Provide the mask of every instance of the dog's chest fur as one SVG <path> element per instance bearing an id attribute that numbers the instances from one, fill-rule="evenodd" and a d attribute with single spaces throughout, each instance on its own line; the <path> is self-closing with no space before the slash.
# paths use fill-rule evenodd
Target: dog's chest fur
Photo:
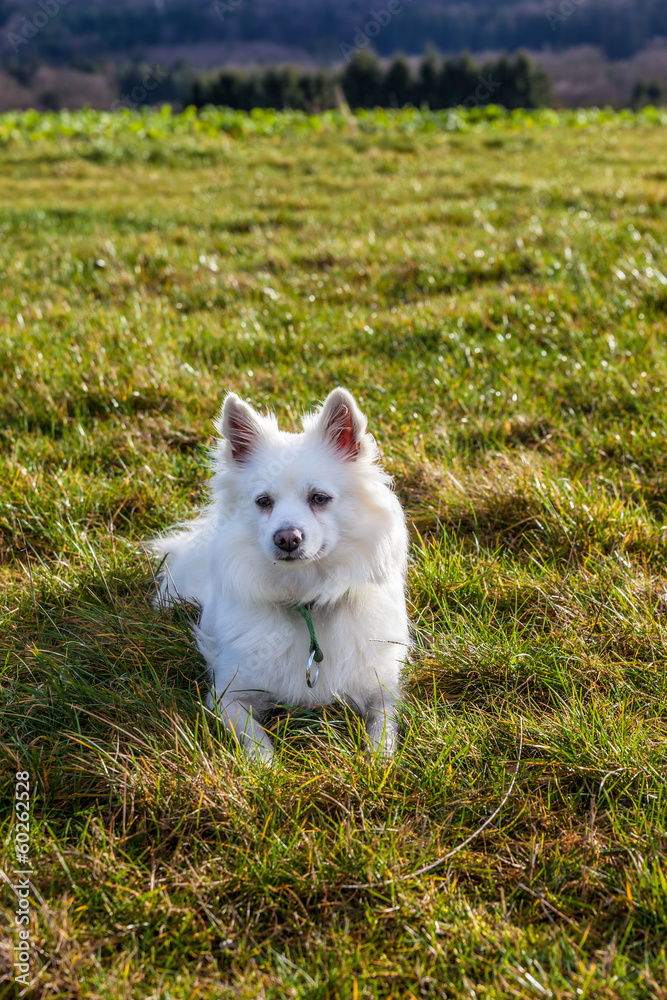
<path id="1" fill-rule="evenodd" d="M 386 589 L 371 584 L 331 605 L 312 608 L 312 621 L 323 656 L 316 684 L 311 689 L 306 683 L 306 666 L 310 650 L 310 634 L 297 605 L 277 604 L 248 608 L 223 599 L 209 603 L 201 619 L 199 643 L 225 653 L 217 659 L 217 686 L 231 684 L 236 687 L 261 689 L 266 693 L 266 703 L 281 702 L 287 704 L 328 704 L 337 699 L 353 701 L 363 709 L 372 680 L 386 684 L 394 681 L 385 668 L 388 657 L 391 664 L 395 663 L 397 649 L 404 651 L 408 641 L 406 622 L 396 615 L 389 635 L 387 627 L 388 602 Z"/>

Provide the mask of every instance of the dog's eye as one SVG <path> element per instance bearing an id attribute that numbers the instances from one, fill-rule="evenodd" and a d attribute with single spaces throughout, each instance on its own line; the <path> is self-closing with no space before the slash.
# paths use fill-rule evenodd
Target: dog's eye
<path id="1" fill-rule="evenodd" d="M 273 502 L 271 498 L 267 495 L 262 495 L 255 499 L 256 505 L 261 508 L 265 509 L 272 506 Z"/>
<path id="2" fill-rule="evenodd" d="M 314 505 L 319 506 L 323 506 L 331 500 L 331 497 L 324 493 L 318 492 L 311 495 L 310 502 Z"/>

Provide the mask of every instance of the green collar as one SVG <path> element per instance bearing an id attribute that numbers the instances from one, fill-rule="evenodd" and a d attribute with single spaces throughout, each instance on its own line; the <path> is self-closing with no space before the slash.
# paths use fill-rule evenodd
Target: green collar
<path id="1" fill-rule="evenodd" d="M 319 672 L 317 666 L 313 667 L 313 661 L 317 664 L 321 663 L 323 659 L 323 654 L 317 640 L 312 620 L 312 602 L 300 605 L 298 609 L 305 621 L 309 632 L 311 642 L 310 643 L 309 657 L 306 669 L 306 678 L 308 686 L 312 689 L 317 681 Z"/>

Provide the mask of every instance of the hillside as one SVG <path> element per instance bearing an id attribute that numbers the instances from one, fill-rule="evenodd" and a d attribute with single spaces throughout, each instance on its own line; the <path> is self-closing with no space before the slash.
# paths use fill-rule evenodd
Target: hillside
<path id="1" fill-rule="evenodd" d="M 586 0 L 575 0 L 563 5 L 551 0 L 469 0 L 465 3 L 442 0 L 406 0 L 392 16 L 383 2 L 373 5 L 363 0 L 220 0 L 118 0 L 71 0 L 63 7 L 60 0 L 43 0 L 42 6 L 23 0 L 0 0 L 0 58 L 36 58 L 60 61 L 87 60 L 113 55 L 128 55 L 158 46 L 186 49 L 193 62 L 210 59 L 211 47 L 220 44 L 261 51 L 264 46 L 275 54 L 327 61 L 341 59 L 341 44 L 354 44 L 355 33 L 369 23 L 373 9 L 381 12 L 382 27 L 372 41 L 379 54 L 389 55 L 399 49 L 415 55 L 431 44 L 443 52 L 468 50 L 562 49 L 577 45 L 595 45 L 613 59 L 630 57 L 657 36 L 667 36 L 667 5 L 661 0 Z"/>

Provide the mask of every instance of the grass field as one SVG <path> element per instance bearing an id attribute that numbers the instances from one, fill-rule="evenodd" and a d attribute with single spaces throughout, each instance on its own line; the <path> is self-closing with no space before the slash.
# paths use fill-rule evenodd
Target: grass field
<path id="1" fill-rule="evenodd" d="M 0 119 L 0 581 L 2 589 L 2 870 L 15 878 L 14 773 L 28 771 L 32 795 L 31 996 L 42 998 L 303 998 L 542 997 L 667 998 L 667 439 L 667 136 L 658 116 L 559 116 L 433 121 L 387 115 L 196 130 L 192 122 L 95 118 Z M 150 607 L 151 569 L 138 543 L 190 513 L 204 496 L 213 418 L 227 389 L 274 410 L 289 428 L 337 383 L 352 389 L 366 412 L 411 523 L 410 603 L 416 644 L 406 669 L 401 749 L 391 766 L 367 760 L 351 719 L 278 709 L 272 719 L 280 760 L 270 771 L 244 762 L 200 707 L 207 681 L 183 611 L 160 615 Z M 14 997 L 15 894 L 1 889 L 0 997 Z M 508 797 L 499 814 L 471 843 L 426 873 L 413 873 L 457 849 Z"/>

